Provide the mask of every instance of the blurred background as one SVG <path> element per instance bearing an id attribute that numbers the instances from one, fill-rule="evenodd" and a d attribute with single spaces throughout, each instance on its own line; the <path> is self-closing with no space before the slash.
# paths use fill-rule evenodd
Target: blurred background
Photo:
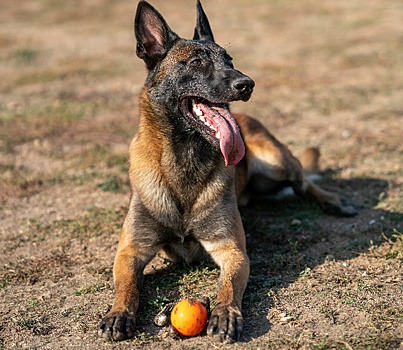
<path id="1" fill-rule="evenodd" d="M 73 0 L 0 1 L 0 348 L 57 343 L 56 338 L 90 347 L 99 345 L 93 332 L 101 316 L 112 301 L 111 270 L 114 250 L 129 198 L 127 152 L 129 143 L 138 126 L 138 95 L 146 76 L 144 63 L 136 57 L 133 24 L 137 1 Z M 283 266 L 264 280 L 288 274 L 297 282 L 300 272 L 320 268 L 341 277 L 343 266 L 325 259 L 329 254 L 343 265 L 347 258 L 359 275 L 351 275 L 341 294 L 356 287 L 364 272 L 373 275 L 367 286 L 385 283 L 385 274 L 392 278 L 380 299 L 388 300 L 379 310 L 373 304 L 364 306 L 377 311 L 376 316 L 351 302 L 322 305 L 316 316 L 285 319 L 314 332 L 322 317 L 332 321 L 356 312 L 363 318 L 353 323 L 341 322 L 337 332 L 329 327 L 305 337 L 276 327 L 297 307 L 284 289 L 290 282 L 265 285 L 260 280 L 248 290 L 246 313 L 251 320 L 245 337 L 262 339 L 262 344 L 277 344 L 278 348 L 318 347 L 324 338 L 328 348 L 365 348 L 367 343 L 376 348 L 398 348 L 403 329 L 398 324 L 403 319 L 401 306 L 393 306 L 392 300 L 397 299 L 398 271 L 401 268 L 402 185 L 403 138 L 403 2 L 399 0 L 203 0 L 204 6 L 217 41 L 233 56 L 235 66 L 253 78 L 257 84 L 252 99 L 246 103 L 234 103 L 232 110 L 253 114 L 298 156 L 305 147 L 319 146 L 322 154 L 323 186 L 349 197 L 361 210 L 357 219 L 336 219 L 317 213 L 316 208 L 299 202 L 291 204 L 292 213 L 257 206 L 243 214 L 250 232 L 278 224 L 278 231 L 302 234 L 268 242 L 274 248 L 295 253 L 292 242 L 300 242 L 298 253 L 313 256 L 315 263 L 299 262 L 294 272 Z M 195 0 L 153 0 L 152 3 L 181 37 L 191 38 L 195 22 Z M 272 323 L 259 331 L 252 328 L 262 320 L 252 304 L 264 296 L 272 295 L 263 308 L 263 319 Z M 375 263 L 368 257 L 373 243 L 381 250 Z M 261 248 L 261 241 L 255 241 L 248 234 L 251 248 Z M 271 293 L 284 293 L 281 307 Z M 158 307 L 164 299 L 151 288 Z M 310 223 L 299 227 L 289 223 L 294 219 Z M 259 275 L 263 265 L 256 265 L 251 275 Z M 350 338 L 341 336 L 357 326 Z M 216 270 L 205 271 L 204 277 L 216 274 Z M 373 296 L 374 290 L 361 288 Z M 259 212 L 265 219 L 255 219 Z M 389 317 L 379 317 L 389 310 Z M 263 256 L 269 262 L 273 255 Z"/>

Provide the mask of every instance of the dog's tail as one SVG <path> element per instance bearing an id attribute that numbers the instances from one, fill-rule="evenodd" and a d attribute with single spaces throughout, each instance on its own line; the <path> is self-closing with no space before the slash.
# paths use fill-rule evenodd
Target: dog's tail
<path id="1" fill-rule="evenodd" d="M 299 159 L 305 174 L 312 182 L 321 178 L 319 159 L 320 161 L 320 153 L 319 149 L 315 147 L 310 147 L 312 148 L 307 148 L 300 157 Z"/>

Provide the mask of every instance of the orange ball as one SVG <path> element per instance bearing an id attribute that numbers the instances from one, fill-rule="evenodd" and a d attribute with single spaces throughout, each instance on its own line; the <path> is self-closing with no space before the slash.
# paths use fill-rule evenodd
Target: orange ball
<path id="1" fill-rule="evenodd" d="M 199 334 L 203 331 L 207 324 L 208 314 L 205 306 L 198 301 L 193 299 L 185 299 L 178 302 L 174 307 L 171 314 L 171 323 L 175 330 L 181 334 L 185 336 L 194 336 Z"/>

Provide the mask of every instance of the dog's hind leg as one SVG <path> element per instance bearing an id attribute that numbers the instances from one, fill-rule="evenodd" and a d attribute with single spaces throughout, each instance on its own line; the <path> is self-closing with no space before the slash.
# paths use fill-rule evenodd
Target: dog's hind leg
<path id="1" fill-rule="evenodd" d="M 333 215 L 346 216 L 355 216 L 357 213 L 355 206 L 345 199 L 341 198 L 338 194 L 327 191 L 312 182 L 311 178 L 313 174 L 319 172 L 319 150 L 312 148 L 307 150 L 303 155 L 300 161 L 294 156 L 288 148 L 277 140 L 261 123 L 254 119 L 243 115 L 237 117 L 237 121 L 241 128 L 246 145 L 246 164 L 243 169 L 246 169 L 248 182 L 247 189 L 255 193 L 264 194 L 269 194 L 287 186 L 291 186 L 295 193 L 298 195 L 312 199 L 318 203 L 325 211 Z M 242 199 L 242 191 L 238 190 L 239 197 Z"/>
<path id="2" fill-rule="evenodd" d="M 341 197 L 336 193 L 327 191 L 313 182 L 316 179 L 320 178 L 319 174 L 320 170 L 319 163 L 320 153 L 317 148 L 307 148 L 300 158 L 300 163 L 303 171 L 302 182 L 294 183 L 291 184 L 295 193 L 304 197 L 308 197 L 314 200 L 327 212 L 333 215 L 340 216 L 344 216 L 348 217 L 357 215 L 357 210 L 355 206 L 346 199 Z"/>
<path id="3" fill-rule="evenodd" d="M 324 190 L 323 188 L 312 182 L 304 175 L 303 177 L 302 184 L 292 184 L 292 187 L 295 193 L 298 195 L 312 199 L 318 203 L 323 209 L 323 210 L 332 215 L 339 216 L 351 217 L 358 214 L 356 207 L 346 199 L 335 193 Z"/>

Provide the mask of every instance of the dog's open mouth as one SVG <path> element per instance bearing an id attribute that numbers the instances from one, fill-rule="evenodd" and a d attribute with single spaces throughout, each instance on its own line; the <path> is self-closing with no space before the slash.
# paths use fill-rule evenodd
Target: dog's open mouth
<path id="1" fill-rule="evenodd" d="M 192 123 L 202 134 L 211 143 L 219 144 L 219 147 L 224 157 L 226 166 L 235 165 L 245 156 L 245 146 L 238 126 L 235 120 L 232 116 L 226 104 L 213 103 L 201 98 L 193 97 L 186 97 L 181 100 L 180 106 L 184 115 L 190 119 Z"/>

